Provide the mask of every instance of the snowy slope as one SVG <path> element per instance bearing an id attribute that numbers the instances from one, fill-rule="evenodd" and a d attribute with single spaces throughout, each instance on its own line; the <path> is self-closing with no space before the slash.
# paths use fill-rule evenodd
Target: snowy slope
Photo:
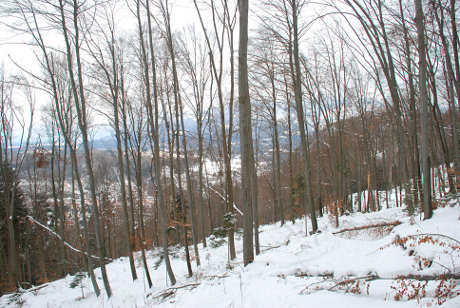
<path id="1" fill-rule="evenodd" d="M 305 221 L 301 220 L 291 223 L 262 226 L 260 235 L 262 253 L 248 266 L 243 268 L 241 238 L 237 238 L 237 260 L 228 264 L 226 244 L 217 248 L 200 249 L 201 267 L 196 268 L 194 263 L 194 276 L 188 279 L 183 249 L 171 261 L 178 283 L 171 290 L 162 262 L 157 271 L 152 269 L 159 256 L 159 251 L 150 251 L 148 260 L 154 285 L 152 289 L 148 289 L 139 257 L 137 267 L 139 279 L 132 283 L 128 260 L 124 257 L 106 266 L 114 295 L 109 301 L 105 295 L 97 298 L 92 291 L 89 279 L 83 279 L 83 287 L 70 288 L 73 277 L 69 276 L 32 292 L 26 291 L 14 302 L 11 295 L 0 298 L 0 307 L 16 307 L 19 303 L 27 307 L 251 307 L 419 307 L 437 303 L 433 299 L 437 282 L 431 282 L 424 288 L 428 296 L 420 301 L 404 298 L 398 301 L 393 300 L 397 292 L 392 287 L 397 285 L 394 279 L 402 275 L 437 275 L 448 272 L 460 273 L 460 205 L 458 201 L 449 203 L 446 207 L 435 210 L 433 219 L 421 222 L 420 217 L 414 217 L 412 224 L 406 213 L 399 207 L 368 214 L 357 213 L 340 217 L 340 229 L 399 221 L 399 225 L 393 228 L 377 228 L 337 233 L 338 229 L 334 228 L 334 219 L 327 217 L 319 218 L 320 234 L 305 237 Z M 414 237 L 400 245 L 391 243 L 399 237 L 426 233 L 444 235 L 430 237 L 443 243 L 424 243 L 411 247 L 411 243 L 418 241 L 424 236 Z M 359 292 L 352 293 L 354 284 L 339 284 L 346 279 L 371 276 L 375 279 L 366 282 L 360 279 Z M 460 295 L 444 302 L 443 307 L 460 307 Z M 100 272 L 95 270 L 101 286 Z M 423 262 L 427 260 L 431 261 L 429 266 Z"/>

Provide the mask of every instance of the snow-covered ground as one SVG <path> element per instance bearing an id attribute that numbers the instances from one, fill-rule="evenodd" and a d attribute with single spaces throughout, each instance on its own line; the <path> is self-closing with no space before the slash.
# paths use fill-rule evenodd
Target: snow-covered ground
<path id="1" fill-rule="evenodd" d="M 98 299 L 94 293 L 89 279 L 82 279 L 82 287 L 69 288 L 75 277 L 69 276 L 32 291 L 25 291 L 14 300 L 10 294 L 0 298 L 0 307 L 16 307 L 20 304 L 25 307 L 219 307 L 425 307 L 438 304 L 434 298 L 439 281 L 431 281 L 423 288 L 424 282 L 420 282 L 420 292 L 425 291 L 427 296 L 420 300 L 408 300 L 406 291 L 399 301 L 395 300 L 401 290 L 414 291 L 410 286 L 412 280 L 397 280 L 398 276 L 419 275 L 433 276 L 445 273 L 460 273 L 460 206 L 458 200 L 449 202 L 444 208 L 435 209 L 432 220 L 422 221 L 419 215 L 410 219 L 401 208 L 392 208 L 368 214 L 357 213 L 340 217 L 340 228 L 335 228 L 335 221 L 331 216 L 318 219 L 321 233 L 310 236 L 305 236 L 305 221 L 300 219 L 293 224 L 288 221 L 282 228 L 279 224 L 262 226 L 260 235 L 261 251 L 252 264 L 244 267 L 242 263 L 242 248 L 241 238 L 237 236 L 237 259 L 229 263 L 226 244 L 216 248 L 200 248 L 201 266 L 197 268 L 194 261 L 194 276 L 188 279 L 183 249 L 171 260 L 173 269 L 178 282 L 174 287 L 170 287 L 163 263 L 154 271 L 153 266 L 159 259 L 159 251 L 148 251 L 150 272 L 154 286 L 148 289 L 139 257 L 137 264 L 139 280 L 132 282 L 127 258 L 116 260 L 106 267 L 114 296 L 108 300 L 104 293 Z M 360 226 L 380 224 L 397 221 L 402 223 L 394 227 L 385 227 L 342 232 L 337 231 Z M 460 307 L 460 295 L 445 301 L 442 307 Z M 100 286 L 103 286 L 99 270 L 95 270 Z M 436 234 L 428 238 L 421 234 Z M 408 235 L 417 235 L 406 240 Z M 452 290 L 459 292 L 458 286 Z M 354 280 L 358 277 L 365 277 L 359 280 Z"/>

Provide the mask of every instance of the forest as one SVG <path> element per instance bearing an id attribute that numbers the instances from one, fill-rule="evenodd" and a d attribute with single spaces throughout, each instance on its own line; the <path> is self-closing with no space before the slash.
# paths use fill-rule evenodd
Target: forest
<path id="1" fill-rule="evenodd" d="M 457 31 L 459 10 L 455 0 L 252 0 L 141 0 L 111 1 L 89 0 L 5 0 L 0 2 L 0 50 L 8 45 L 8 57 L 2 55 L 0 73 L 0 295 L 19 289 L 26 289 L 78 273 L 88 273 L 94 294 L 112 296 L 110 273 L 105 267 L 118 257 L 129 259 L 129 274 L 133 281 L 140 278 L 135 263 L 135 255 L 141 259 L 144 278 L 152 288 L 150 272 L 159 265 L 149 264 L 148 251 L 159 247 L 170 285 L 176 285 L 176 275 L 170 261 L 172 249 L 184 251 L 188 274 L 191 278 L 207 257 L 200 250 L 209 246 L 209 235 L 227 245 L 228 261 L 236 259 L 235 237 L 242 237 L 244 267 L 258 259 L 261 250 L 259 238 L 260 226 L 271 223 L 286 224 L 304 218 L 306 235 L 321 234 L 317 219 L 327 215 L 338 229 L 343 218 L 355 212 L 369 213 L 389 208 L 390 195 L 395 194 L 395 204 L 411 216 L 430 219 L 441 198 L 458 198 L 460 186 L 459 120 L 460 98 L 460 43 Z M 96 147 L 100 130 L 108 134 L 111 146 Z M 102 282 L 93 273 L 100 267 Z"/>

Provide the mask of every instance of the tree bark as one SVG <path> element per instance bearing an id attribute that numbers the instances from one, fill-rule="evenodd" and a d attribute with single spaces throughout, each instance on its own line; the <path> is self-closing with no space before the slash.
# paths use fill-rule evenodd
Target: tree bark
<path id="1" fill-rule="evenodd" d="M 153 179 L 155 187 L 157 191 L 157 202 L 160 213 L 161 237 L 162 241 L 163 253 L 166 268 L 171 284 L 174 285 L 176 281 L 170 262 L 168 249 L 167 230 L 166 226 L 167 222 L 166 217 L 163 190 L 161 183 L 161 166 L 160 157 L 159 134 L 159 124 L 158 122 L 159 118 L 157 85 L 156 76 L 155 58 L 152 34 L 152 29 L 149 5 L 149 1 L 146 2 L 147 17 L 148 25 L 148 38 L 152 69 L 152 74 L 153 78 L 152 82 L 153 88 L 153 107 L 152 104 L 152 94 L 150 88 L 150 80 L 149 63 L 144 41 L 144 37 L 140 13 L 140 0 L 136 1 L 136 11 L 137 15 L 139 36 L 141 48 L 141 55 L 143 63 L 143 77 L 146 89 L 145 90 L 146 105 L 147 109 L 150 132 L 151 137 L 153 140 L 153 147 L 152 151 L 154 155 L 153 161 L 155 170 Z"/>
<path id="2" fill-rule="evenodd" d="M 416 16 L 415 21 L 417 29 L 419 60 L 419 81 L 420 93 L 421 115 L 421 135 L 422 139 L 421 148 L 422 161 L 423 187 L 423 203 L 424 219 L 430 219 L 432 216 L 431 191 L 431 186 L 430 181 L 431 177 L 430 172 L 430 160 L 428 138 L 428 104 L 427 81 L 427 72 L 426 53 L 425 36 L 424 15 L 421 0 L 414 0 L 416 11 Z"/>
<path id="3" fill-rule="evenodd" d="M 296 0 L 292 0 L 291 3 L 292 16 L 293 46 L 293 66 L 294 68 L 292 72 L 294 84 L 294 89 L 296 106 L 297 118 L 300 133 L 302 153 L 304 161 L 303 171 L 307 188 L 307 197 L 308 209 L 312 225 L 312 231 L 316 232 L 318 228 L 317 224 L 313 198 L 311 190 L 311 183 L 309 155 L 308 151 L 307 136 L 306 136 L 304 115 L 302 97 L 301 68 L 300 66 L 299 47 L 298 14 L 298 8 Z"/>
<path id="4" fill-rule="evenodd" d="M 254 260 L 253 237 L 253 225 L 252 190 L 255 183 L 253 183 L 254 157 L 252 148 L 251 107 L 249 92 L 247 56 L 248 40 L 248 22 L 249 0 L 239 0 L 239 38 L 238 61 L 238 83 L 239 105 L 240 135 L 241 161 L 241 199 L 243 210 L 243 262 L 245 267 Z"/>

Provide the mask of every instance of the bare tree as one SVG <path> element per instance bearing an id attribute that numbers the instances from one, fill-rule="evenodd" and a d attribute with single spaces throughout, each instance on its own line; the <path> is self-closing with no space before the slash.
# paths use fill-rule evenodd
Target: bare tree
<path id="1" fill-rule="evenodd" d="M 269 120 L 273 129 L 273 152 L 275 157 L 273 168 L 275 174 L 274 178 L 275 206 L 275 219 L 281 221 L 281 225 L 284 225 L 284 211 L 281 178 L 282 166 L 281 162 L 279 134 L 280 129 L 278 125 L 279 118 L 278 113 L 279 96 L 277 76 L 280 70 L 280 64 L 278 58 L 282 57 L 276 50 L 275 42 L 270 39 L 270 33 L 261 33 L 260 43 L 254 46 L 254 51 L 253 70 L 257 70 L 251 77 L 257 84 L 257 88 L 264 92 L 259 94 L 266 110 L 269 112 Z"/>
<path id="2" fill-rule="evenodd" d="M 243 262 L 245 266 L 253 262 L 254 257 L 253 240 L 253 225 L 252 192 L 253 186 L 258 184 L 253 182 L 252 174 L 254 167 L 254 162 L 252 142 L 251 107 L 249 92 L 247 56 L 248 40 L 248 22 L 249 0 L 239 0 L 239 39 L 238 62 L 238 82 L 240 130 L 241 164 L 241 177 L 242 195 L 241 200 L 243 208 Z"/>
<path id="3" fill-rule="evenodd" d="M 51 155 L 50 159 L 51 173 L 51 182 L 53 199 L 54 215 L 55 216 L 54 223 L 54 229 L 58 231 L 58 220 L 59 222 L 59 228 L 60 240 L 58 239 L 60 246 L 60 259 L 61 275 L 65 276 L 67 272 L 66 267 L 65 242 L 65 232 L 64 217 L 65 213 L 64 202 L 64 186 L 67 161 L 67 147 L 64 145 L 64 157 L 61 156 L 62 149 L 61 144 L 62 139 L 61 137 L 61 133 L 54 117 L 54 112 L 51 112 L 50 116 L 51 128 L 51 132 L 49 132 L 51 144 Z"/>
<path id="4" fill-rule="evenodd" d="M 95 220 L 95 228 L 96 240 L 99 254 L 101 271 L 106 293 L 109 298 L 112 294 L 105 265 L 105 251 L 103 239 L 101 233 L 99 211 L 97 203 L 96 188 L 91 158 L 90 148 L 88 138 L 88 128 L 87 103 L 86 101 L 81 54 L 80 21 L 80 14 L 85 11 L 84 3 L 81 3 L 76 0 L 70 4 L 70 18 L 65 10 L 69 9 L 68 5 L 61 0 L 59 0 L 58 8 L 59 12 L 62 33 L 64 37 L 66 57 L 70 83 L 76 108 L 78 126 L 81 132 L 85 161 L 88 174 L 93 213 Z M 71 32 L 67 25 L 69 18 L 73 31 Z M 72 32 L 73 40 L 69 37 Z M 73 61 L 75 56 L 75 64 Z"/>
<path id="5" fill-rule="evenodd" d="M 5 179 L 1 186 L 2 194 L 1 206 L 4 207 L 8 234 L 8 241 L 9 279 L 12 288 L 20 287 L 20 268 L 17 243 L 18 239 L 15 224 L 18 218 L 17 215 L 18 195 L 19 185 L 18 177 L 28 150 L 31 137 L 34 111 L 34 104 L 31 89 L 26 86 L 26 96 L 28 101 L 29 119 L 27 119 L 21 107 L 16 104 L 13 97 L 14 89 L 11 80 L 7 80 L 3 66 L 0 70 L 0 114 L 1 118 L 0 127 L 0 163 L 2 166 L 2 179 Z M 14 134 L 18 135 L 20 139 L 14 140 Z M 13 147 L 13 143 L 17 143 L 17 147 Z"/>
<path id="6" fill-rule="evenodd" d="M 422 159 L 423 189 L 423 203 L 424 219 L 429 219 L 432 217 L 431 190 L 430 160 L 428 138 L 428 125 L 427 121 L 428 117 L 428 104 L 427 81 L 427 64 L 426 55 L 425 34 L 424 15 L 421 0 L 414 0 L 416 11 L 416 17 L 415 21 L 417 29 L 418 37 L 419 68 L 419 80 L 421 109 L 421 134 L 422 138 L 421 151 Z"/>
<path id="7" fill-rule="evenodd" d="M 206 236 L 205 219 L 204 200 L 203 196 L 204 192 L 204 175 L 203 171 L 204 159 L 204 136 L 203 138 L 206 117 L 209 112 L 206 108 L 205 103 L 206 88 L 210 77 L 210 72 L 208 68 L 209 64 L 208 62 L 209 58 L 206 52 L 206 45 L 200 42 L 200 37 L 194 27 L 190 27 L 184 36 L 190 37 L 189 41 L 184 38 L 182 52 L 185 61 L 184 68 L 189 77 L 192 90 L 192 99 L 187 95 L 185 96 L 187 104 L 192 110 L 194 114 L 197 126 L 198 152 L 198 178 L 199 184 L 198 195 L 201 229 L 201 239 L 204 247 L 206 247 Z"/>
<path id="8" fill-rule="evenodd" d="M 233 110 L 234 80 L 233 31 L 235 24 L 236 8 L 231 12 L 227 1 L 221 0 L 223 14 L 219 16 L 219 10 L 214 0 L 211 1 L 210 6 L 212 17 L 213 30 L 208 30 L 205 26 L 201 11 L 196 0 L 194 0 L 194 3 L 206 41 L 208 47 L 213 78 L 216 82 L 218 99 L 220 111 L 220 128 L 225 177 L 226 209 L 227 213 L 234 215 L 234 203 L 233 186 L 231 162 L 231 151 L 233 128 Z M 229 45 L 230 63 L 230 97 L 228 101 L 228 110 L 229 118 L 227 122 L 226 118 L 226 113 L 224 99 L 224 66 L 225 44 L 226 37 Z M 234 259 L 236 255 L 234 239 L 234 231 L 231 227 L 228 232 L 228 240 L 230 259 Z M 215 38 L 216 46 L 211 45 L 211 32 Z M 218 52 L 213 52 L 217 48 Z M 221 28 L 219 29 L 219 21 Z M 228 131 L 226 128 L 228 124 Z"/>
<path id="9" fill-rule="evenodd" d="M 186 177 L 188 201 L 190 208 L 190 214 L 192 231 L 192 235 L 196 262 L 198 267 L 201 264 L 199 255 L 198 244 L 197 224 L 196 219 L 195 201 L 192 192 L 192 184 L 187 147 L 187 139 L 185 133 L 182 98 L 180 92 L 178 75 L 175 54 L 175 48 L 171 28 L 171 24 L 168 0 L 165 0 L 164 4 L 162 0 L 159 5 L 165 24 L 165 30 L 166 40 L 171 60 L 171 64 L 173 77 L 173 91 L 176 109 L 176 116 L 179 115 L 180 121 L 180 126 L 182 130 L 182 143 L 184 151 L 185 173 Z"/>
<path id="10" fill-rule="evenodd" d="M 403 116 L 401 106 L 401 100 L 398 85 L 398 80 L 396 75 L 395 62 L 391 48 L 391 44 L 387 29 L 388 26 L 384 17 L 384 3 L 380 0 L 367 0 L 362 3 L 356 0 L 344 0 L 343 2 L 351 9 L 351 13 L 359 22 L 368 40 L 368 43 L 376 56 L 379 64 L 382 70 L 389 89 L 397 130 L 397 140 L 400 158 L 403 179 L 403 183 L 407 186 L 407 172 L 408 174 L 407 162 L 405 136 L 405 132 L 403 124 Z M 334 3 L 330 3 L 346 16 L 348 15 L 337 7 Z M 384 92 L 382 88 L 381 94 L 384 96 Z"/>
<path id="11" fill-rule="evenodd" d="M 106 23 L 101 23 L 97 22 L 97 34 L 104 40 L 98 43 L 90 33 L 87 44 L 89 51 L 97 66 L 97 71 L 93 74 L 101 85 L 108 90 L 101 89 L 102 100 L 108 97 L 108 102 L 112 108 L 112 116 L 113 126 L 115 133 L 117 148 L 118 167 L 122 208 L 123 212 L 124 227 L 126 235 L 126 242 L 131 273 L 133 281 L 137 279 L 137 275 L 133 255 L 135 234 L 131 231 L 128 212 L 125 167 L 122 134 L 121 132 L 122 126 L 120 119 L 121 114 L 120 105 L 124 103 L 121 98 L 123 89 L 121 87 L 122 70 L 123 62 L 123 52 L 116 42 L 116 31 L 114 17 L 113 8 L 109 7 L 104 7 L 103 13 L 106 19 Z M 130 204 L 130 208 L 133 209 L 133 204 Z M 130 224 L 134 226 L 134 220 Z M 104 95 L 107 90 L 108 95 Z"/>
<path id="12" fill-rule="evenodd" d="M 153 179 L 157 195 L 157 202 L 160 213 L 161 235 L 164 259 L 169 278 L 172 285 L 176 283 L 175 277 L 171 267 L 169 256 L 167 235 L 165 206 L 163 192 L 163 188 L 161 184 L 160 142 L 159 141 L 159 110 L 157 86 L 156 63 L 154 51 L 150 6 L 148 0 L 146 1 L 146 11 L 148 30 L 148 45 L 150 53 L 150 61 L 148 58 L 147 49 L 145 45 L 145 41 L 141 15 L 141 5 L 140 1 L 136 1 L 136 16 L 138 23 L 139 38 L 140 42 L 143 73 L 143 81 L 145 85 L 145 98 L 148 116 L 149 127 L 153 144 L 152 152 L 154 155 L 154 167 L 155 171 Z M 151 90 L 150 77 L 150 68 L 152 71 L 152 79 L 153 93 Z"/>

